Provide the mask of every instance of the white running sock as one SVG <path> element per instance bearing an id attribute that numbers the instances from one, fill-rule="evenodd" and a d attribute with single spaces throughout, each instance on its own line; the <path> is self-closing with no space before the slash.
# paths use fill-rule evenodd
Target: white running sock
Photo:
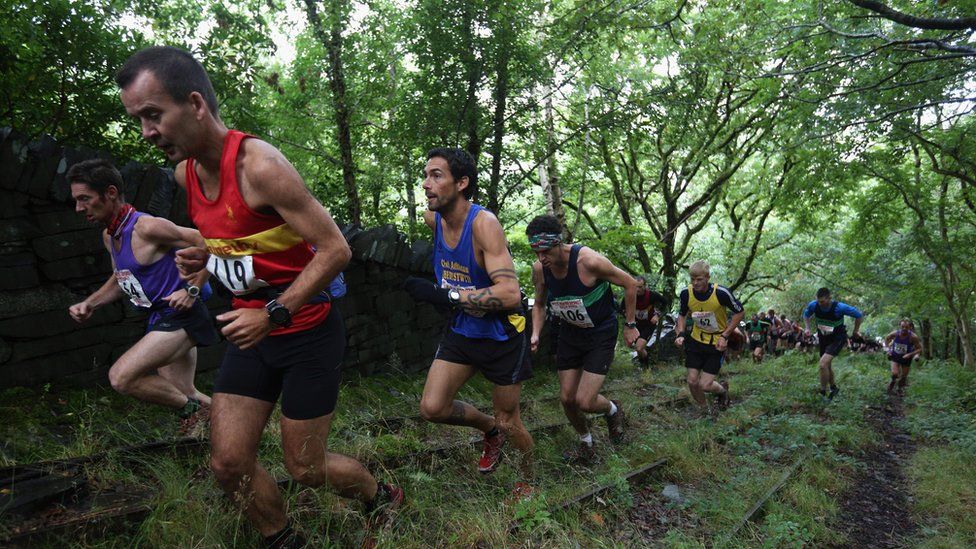
<path id="1" fill-rule="evenodd" d="M 593 441 L 591 433 L 588 433 L 584 435 L 580 435 L 580 441 L 587 444 L 588 446 L 592 446 L 593 445 Z"/>
<path id="2" fill-rule="evenodd" d="M 616 405 L 611 401 L 610 404 L 610 410 L 607 415 L 612 416 L 617 413 L 618 409 Z"/>

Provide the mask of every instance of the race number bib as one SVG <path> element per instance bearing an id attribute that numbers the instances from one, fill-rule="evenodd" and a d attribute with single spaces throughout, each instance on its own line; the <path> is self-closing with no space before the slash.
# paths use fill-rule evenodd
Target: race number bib
<path id="1" fill-rule="evenodd" d="M 831 326 L 822 324 L 818 324 L 818 329 L 821 333 L 825 335 L 829 335 L 833 333 L 834 329 L 834 326 Z"/>
<path id="2" fill-rule="evenodd" d="M 692 318 L 695 325 L 701 330 L 705 332 L 716 332 L 720 331 L 715 313 L 711 311 L 692 311 Z"/>
<path id="3" fill-rule="evenodd" d="M 117 282 L 122 290 L 129 298 L 132 304 L 141 308 L 148 308 L 152 306 L 152 302 L 148 298 L 138 279 L 128 269 L 115 271 Z"/>
<path id="4" fill-rule="evenodd" d="M 565 300 L 554 300 L 551 304 L 552 311 L 562 320 L 574 326 L 585 328 L 592 328 L 594 325 L 588 314 L 585 306 L 580 298 Z"/>
<path id="5" fill-rule="evenodd" d="M 636 310 L 636 319 L 639 320 L 646 320 L 649 318 L 649 314 L 648 310 L 644 309 L 640 310 Z"/>
<path id="6" fill-rule="evenodd" d="M 763 335 L 759 332 L 755 332 L 751 333 L 750 338 L 753 341 L 760 341 Z"/>
<path id="7" fill-rule="evenodd" d="M 907 344 L 899 343 L 894 343 L 892 347 L 892 352 L 897 355 L 905 355 L 908 351 Z"/>
<path id="8" fill-rule="evenodd" d="M 228 257 L 215 255 L 211 255 L 207 265 L 208 271 L 236 296 L 244 295 L 254 291 L 259 288 L 270 286 L 267 282 L 256 277 L 254 270 L 253 256 Z"/>

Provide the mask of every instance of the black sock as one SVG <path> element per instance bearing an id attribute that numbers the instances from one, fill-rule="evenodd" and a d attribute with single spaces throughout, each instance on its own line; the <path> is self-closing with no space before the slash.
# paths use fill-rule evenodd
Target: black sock
<path id="1" fill-rule="evenodd" d="M 494 437 L 498 435 L 499 431 L 496 424 L 490 431 L 489 431 L 484 434 L 488 437 Z"/>
<path id="2" fill-rule="evenodd" d="M 265 546 L 269 549 L 290 549 L 305 547 L 305 539 L 294 531 L 290 522 L 280 531 L 264 538 Z"/>

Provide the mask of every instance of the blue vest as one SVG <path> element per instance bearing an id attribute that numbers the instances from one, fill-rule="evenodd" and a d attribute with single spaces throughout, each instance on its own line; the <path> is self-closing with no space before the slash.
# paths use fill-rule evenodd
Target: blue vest
<path id="1" fill-rule="evenodd" d="M 445 243 L 442 231 L 440 214 L 435 213 L 435 243 L 433 260 L 436 282 L 442 287 L 450 287 L 460 289 L 478 289 L 491 287 L 493 283 L 485 270 L 477 263 L 473 242 L 473 222 L 483 207 L 471 203 L 457 246 L 451 248 Z M 521 310 L 504 312 L 482 313 L 459 310 L 454 313 L 450 326 L 454 332 L 467 337 L 505 341 L 524 331 L 525 318 Z"/>

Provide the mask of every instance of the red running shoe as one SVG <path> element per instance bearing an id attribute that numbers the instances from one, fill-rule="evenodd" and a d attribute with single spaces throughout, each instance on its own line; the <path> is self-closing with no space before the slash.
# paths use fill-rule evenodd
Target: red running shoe
<path id="1" fill-rule="evenodd" d="M 479 471 L 483 474 L 491 473 L 495 470 L 502 459 L 502 449 L 507 441 L 507 437 L 504 432 L 499 431 L 497 435 L 490 437 L 485 433 L 483 452 L 478 465 Z"/>

